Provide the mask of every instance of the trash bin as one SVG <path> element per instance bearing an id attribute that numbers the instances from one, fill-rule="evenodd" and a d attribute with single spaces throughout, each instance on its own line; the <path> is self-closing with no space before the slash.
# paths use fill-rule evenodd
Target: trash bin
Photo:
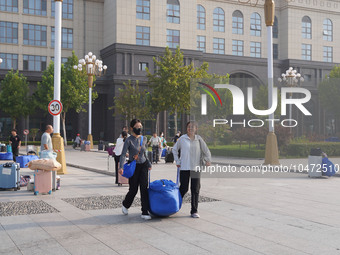
<path id="1" fill-rule="evenodd" d="M 319 148 L 312 148 L 308 157 L 308 177 L 314 178 L 321 177 L 322 175 L 322 150 Z"/>

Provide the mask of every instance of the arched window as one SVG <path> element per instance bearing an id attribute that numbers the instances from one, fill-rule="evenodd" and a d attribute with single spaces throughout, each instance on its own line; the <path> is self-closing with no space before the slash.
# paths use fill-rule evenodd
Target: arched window
<path id="1" fill-rule="evenodd" d="M 197 29 L 204 30 L 206 29 L 206 13 L 205 8 L 201 5 L 197 5 Z"/>
<path id="2" fill-rule="evenodd" d="M 243 15 L 240 11 L 236 10 L 238 11 L 234 11 L 232 15 L 232 33 L 235 34 L 243 34 Z"/>
<path id="3" fill-rule="evenodd" d="M 213 16 L 213 27 L 214 31 L 223 32 L 225 31 L 225 14 L 222 8 L 218 7 L 214 9 Z"/>
<path id="4" fill-rule="evenodd" d="M 323 40 L 328 41 L 333 41 L 333 25 L 331 20 L 329 19 L 325 19 L 323 22 Z"/>
<path id="5" fill-rule="evenodd" d="M 172 23 L 180 24 L 180 5 L 178 0 L 167 0 L 167 22 Z"/>
<path id="6" fill-rule="evenodd" d="M 278 20 L 276 16 L 274 17 L 273 32 L 273 38 L 278 38 Z"/>
<path id="7" fill-rule="evenodd" d="M 309 39 L 313 38 L 312 37 L 312 27 L 311 20 L 308 16 L 304 16 L 302 19 L 302 38 Z"/>
<path id="8" fill-rule="evenodd" d="M 250 31 L 252 36 L 261 36 L 261 17 L 258 13 L 254 12 L 256 13 L 252 13 L 250 21 Z"/>

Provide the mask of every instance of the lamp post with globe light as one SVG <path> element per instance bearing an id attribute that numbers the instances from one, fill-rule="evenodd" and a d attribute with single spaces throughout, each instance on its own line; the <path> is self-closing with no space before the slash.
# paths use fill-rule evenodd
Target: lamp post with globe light
<path id="1" fill-rule="evenodd" d="M 279 83 L 280 82 L 284 82 L 286 83 L 288 87 L 293 87 L 297 86 L 299 81 L 304 83 L 304 79 L 301 75 L 301 74 L 296 71 L 293 67 L 289 67 L 288 71 L 287 69 L 286 72 L 287 73 L 282 73 L 280 78 L 278 78 Z M 291 125 L 292 113 L 292 104 L 289 104 L 289 115 L 290 123 Z M 292 93 L 290 93 L 290 99 L 292 99 Z M 292 127 L 290 127 L 290 132 L 292 131 Z"/>
<path id="2" fill-rule="evenodd" d="M 89 52 L 85 57 L 84 59 L 80 59 L 78 65 L 74 65 L 74 69 L 80 71 L 82 71 L 84 66 L 88 76 L 89 96 L 89 110 L 88 135 L 87 140 L 90 141 L 91 145 L 91 150 L 93 147 L 92 126 L 92 95 L 93 77 L 96 76 L 100 76 L 106 72 L 107 66 L 102 64 L 104 63 L 101 60 L 97 59 L 95 55 L 91 52 Z"/>

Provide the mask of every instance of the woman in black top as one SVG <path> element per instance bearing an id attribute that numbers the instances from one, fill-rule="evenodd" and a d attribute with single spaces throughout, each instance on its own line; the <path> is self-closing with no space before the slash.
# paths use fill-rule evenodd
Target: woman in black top
<path id="1" fill-rule="evenodd" d="M 122 210 L 123 214 L 128 215 L 128 209 L 131 205 L 138 191 L 138 186 L 140 186 L 141 201 L 142 207 L 142 213 L 141 217 L 146 220 L 152 219 L 148 212 L 149 206 L 148 194 L 147 190 L 148 182 L 148 170 L 151 170 L 151 163 L 147 159 L 146 155 L 147 147 L 147 138 L 143 137 L 142 147 L 140 146 L 142 137 L 141 133 L 142 129 L 142 125 L 141 121 L 137 119 L 133 119 L 130 124 L 130 128 L 132 132 L 132 135 L 128 137 L 125 141 L 121 156 L 124 155 L 128 152 L 129 156 L 129 162 L 135 160 L 136 160 L 136 168 L 133 176 L 129 180 L 129 190 L 122 204 Z M 123 166 L 125 162 L 125 157 L 120 157 L 120 166 L 119 173 L 123 174 Z"/>

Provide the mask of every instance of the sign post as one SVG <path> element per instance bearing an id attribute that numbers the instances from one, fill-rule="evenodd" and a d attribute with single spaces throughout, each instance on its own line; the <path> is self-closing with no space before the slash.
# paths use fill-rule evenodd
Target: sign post
<path id="1" fill-rule="evenodd" d="M 25 142 L 26 154 L 28 151 L 27 142 L 28 138 L 27 140 L 29 132 L 29 131 L 30 130 L 26 129 L 23 131 L 23 133 L 25 136 Z"/>

